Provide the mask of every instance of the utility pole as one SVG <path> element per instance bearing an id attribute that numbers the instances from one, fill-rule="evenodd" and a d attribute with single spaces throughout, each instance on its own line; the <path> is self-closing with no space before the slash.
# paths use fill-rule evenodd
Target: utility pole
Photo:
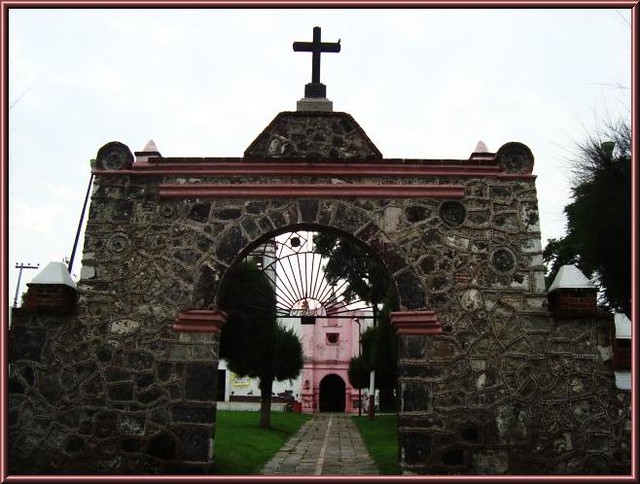
<path id="1" fill-rule="evenodd" d="M 19 292 L 21 277 L 23 268 L 24 269 L 37 269 L 39 266 L 39 264 L 33 265 L 29 263 L 16 263 L 16 264 L 15 268 L 19 269 L 19 274 L 16 289 L 13 305 L 13 309 L 17 307 L 17 300 Z"/>
<path id="2" fill-rule="evenodd" d="M 370 373 L 369 397 L 368 416 L 370 420 L 374 420 L 375 410 L 375 371 L 373 368 Z M 376 326 L 378 308 L 376 300 L 373 303 L 373 328 L 377 327 Z"/>
<path id="3" fill-rule="evenodd" d="M 361 325 L 360 321 L 358 317 L 357 317 L 352 320 L 358 325 L 359 347 L 359 352 L 358 356 L 361 357 L 362 355 L 362 350 L 361 329 Z M 362 389 L 358 387 L 358 415 L 361 416 L 362 414 Z"/>

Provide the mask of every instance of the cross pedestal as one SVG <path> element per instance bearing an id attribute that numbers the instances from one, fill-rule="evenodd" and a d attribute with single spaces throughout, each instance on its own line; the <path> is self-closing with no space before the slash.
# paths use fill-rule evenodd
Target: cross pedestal
<path id="1" fill-rule="evenodd" d="M 328 99 L 324 97 L 311 97 L 305 96 L 305 97 L 297 101 L 297 111 L 312 111 L 317 112 L 321 111 L 326 112 L 333 112 L 333 103 Z"/>

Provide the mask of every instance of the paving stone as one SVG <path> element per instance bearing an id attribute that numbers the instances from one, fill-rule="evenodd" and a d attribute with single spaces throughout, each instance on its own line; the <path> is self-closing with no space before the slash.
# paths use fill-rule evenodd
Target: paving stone
<path id="1" fill-rule="evenodd" d="M 303 424 L 296 435 L 292 436 L 279 452 L 265 465 L 260 474 L 265 475 L 331 475 L 376 475 L 380 473 L 368 453 L 358 431 L 348 414 L 318 414 Z M 281 460 L 284 453 L 287 457 Z"/>

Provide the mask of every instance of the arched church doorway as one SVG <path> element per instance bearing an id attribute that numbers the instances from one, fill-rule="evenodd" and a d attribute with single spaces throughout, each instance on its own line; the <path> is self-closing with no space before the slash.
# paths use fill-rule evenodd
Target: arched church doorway
<path id="1" fill-rule="evenodd" d="M 329 374 L 322 379 L 319 386 L 319 408 L 320 412 L 345 412 L 345 390 L 346 386 L 344 380 L 339 376 L 335 374 Z"/>

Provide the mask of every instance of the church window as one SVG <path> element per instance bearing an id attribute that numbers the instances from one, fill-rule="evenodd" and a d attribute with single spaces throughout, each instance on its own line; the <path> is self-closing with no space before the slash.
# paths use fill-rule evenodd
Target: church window
<path id="1" fill-rule="evenodd" d="M 336 344 L 338 343 L 339 335 L 338 333 L 327 333 L 326 335 L 326 339 L 328 344 Z"/>

